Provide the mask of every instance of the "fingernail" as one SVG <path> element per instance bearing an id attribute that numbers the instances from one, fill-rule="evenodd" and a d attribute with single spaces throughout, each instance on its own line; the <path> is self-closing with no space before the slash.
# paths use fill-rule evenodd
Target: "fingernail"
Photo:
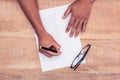
<path id="1" fill-rule="evenodd" d="M 63 19 L 65 19 L 65 16 L 63 16 Z"/>
<path id="2" fill-rule="evenodd" d="M 61 54 L 63 52 L 58 52 Z"/>
<path id="3" fill-rule="evenodd" d="M 77 36 L 79 35 L 75 35 L 75 38 L 79 37 Z"/>
<path id="4" fill-rule="evenodd" d="M 61 53 L 63 53 L 59 50 L 56 52 Z"/>
<path id="5" fill-rule="evenodd" d="M 83 29 L 82 32 L 85 32 L 85 29 Z"/>
<path id="6" fill-rule="evenodd" d="M 69 35 L 70 38 L 72 38 L 72 35 Z"/>
<path id="7" fill-rule="evenodd" d="M 61 55 L 62 53 L 63 52 L 58 52 L 58 55 Z"/>
<path id="8" fill-rule="evenodd" d="M 65 32 L 68 33 L 67 29 Z"/>

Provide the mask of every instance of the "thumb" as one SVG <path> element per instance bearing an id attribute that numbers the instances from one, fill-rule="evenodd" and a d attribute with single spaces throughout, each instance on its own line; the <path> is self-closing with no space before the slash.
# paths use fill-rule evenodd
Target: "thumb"
<path id="1" fill-rule="evenodd" d="M 57 43 L 53 44 L 53 45 L 58 52 L 59 52 L 59 51 L 61 47 L 58 43 Z"/>
<path id="2" fill-rule="evenodd" d="M 65 12 L 63 18 L 64 20 L 71 12 L 71 6 L 69 6 Z"/>

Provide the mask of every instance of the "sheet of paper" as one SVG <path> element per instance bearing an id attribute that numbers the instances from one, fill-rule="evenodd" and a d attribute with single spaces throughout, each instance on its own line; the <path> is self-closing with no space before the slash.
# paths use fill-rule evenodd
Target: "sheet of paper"
<path id="1" fill-rule="evenodd" d="M 71 64 L 73 60 L 80 51 L 81 49 L 80 37 L 76 38 L 69 38 L 69 34 L 65 33 L 65 30 L 66 28 L 71 15 L 69 15 L 69 17 L 67 19 L 63 20 L 62 18 L 64 13 L 68 6 L 69 5 L 65 5 L 61 6 L 53 8 L 42 10 L 40 11 L 41 19 L 45 28 L 47 32 L 51 34 L 56 41 L 61 45 L 61 49 L 60 49 L 62 53 L 60 56 L 56 56 L 51 58 L 49 58 L 40 53 L 39 55 L 40 59 L 40 61 L 43 73 L 45 71 L 47 71 L 52 70 L 65 67 L 69 67 Z M 37 36 L 36 37 L 37 39 Z"/>

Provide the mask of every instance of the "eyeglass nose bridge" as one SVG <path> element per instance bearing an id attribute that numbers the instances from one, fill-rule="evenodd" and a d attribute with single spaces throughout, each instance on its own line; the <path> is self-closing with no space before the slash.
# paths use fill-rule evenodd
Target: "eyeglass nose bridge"
<path id="1" fill-rule="evenodd" d="M 83 47 L 79 54 L 75 57 L 70 67 L 71 68 L 75 70 L 76 70 L 78 66 L 79 66 L 86 56 L 91 46 L 91 44 L 88 44 L 84 47 Z M 81 54 L 81 52 L 86 48 L 87 48 L 83 55 L 78 62 L 74 65 L 73 65 L 76 59 L 78 59 Z"/>

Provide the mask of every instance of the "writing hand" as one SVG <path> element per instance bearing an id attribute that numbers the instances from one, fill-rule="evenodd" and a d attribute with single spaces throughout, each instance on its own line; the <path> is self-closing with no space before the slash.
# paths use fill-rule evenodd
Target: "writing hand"
<path id="1" fill-rule="evenodd" d="M 42 35 L 44 36 L 39 37 L 39 45 L 42 46 L 49 48 L 52 48 L 53 50 L 57 50 L 57 53 L 54 53 L 54 52 L 41 49 L 40 48 L 40 52 L 47 56 L 48 57 L 56 56 L 60 55 L 61 51 L 60 53 L 60 46 L 53 38 L 50 34 L 46 33 L 44 34 Z"/>

